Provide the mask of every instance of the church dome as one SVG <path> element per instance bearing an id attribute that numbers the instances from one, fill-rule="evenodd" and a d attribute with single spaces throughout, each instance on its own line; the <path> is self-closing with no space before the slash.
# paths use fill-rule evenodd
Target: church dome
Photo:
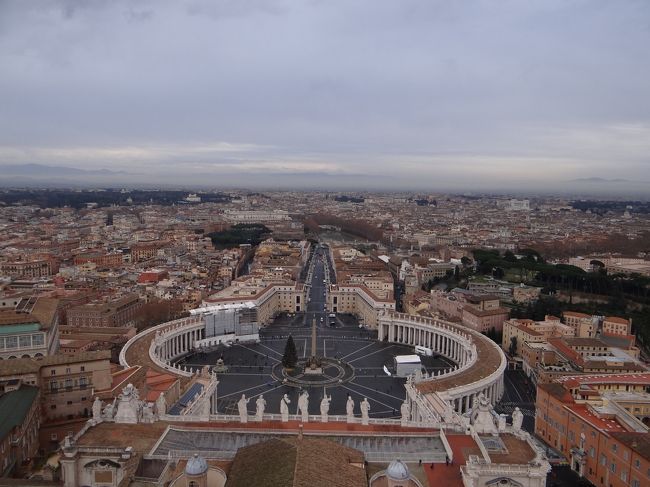
<path id="1" fill-rule="evenodd" d="M 195 476 L 204 474 L 208 470 L 208 466 L 206 460 L 202 457 L 197 454 L 193 454 L 195 455 L 188 460 L 185 469 L 185 473 L 188 475 Z"/>
<path id="2" fill-rule="evenodd" d="M 394 480 L 407 480 L 411 477 L 407 465 L 400 460 L 395 460 L 391 462 L 386 470 L 386 475 L 389 479 Z"/>

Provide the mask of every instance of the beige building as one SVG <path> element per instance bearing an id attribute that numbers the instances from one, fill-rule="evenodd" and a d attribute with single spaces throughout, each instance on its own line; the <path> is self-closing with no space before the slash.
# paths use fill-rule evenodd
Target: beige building
<path id="1" fill-rule="evenodd" d="M 77 429 L 81 426 L 73 421 L 89 416 L 91 410 L 94 392 L 110 388 L 112 381 L 109 350 L 98 352 L 86 352 L 74 354 L 58 354 L 38 359 L 29 358 L 0 361 L 0 390 L 4 390 L 16 381 L 39 387 L 41 391 L 40 400 L 44 422 L 46 426 L 61 424 L 64 432 Z M 52 440 L 54 448 L 62 438 L 59 433 L 52 433 L 48 437 L 41 437 L 41 447 L 48 449 Z"/>
<path id="2" fill-rule="evenodd" d="M 306 310 L 306 293 L 303 285 L 289 282 L 266 283 L 249 277 L 249 279 L 234 281 L 231 286 L 210 296 L 203 301 L 203 306 L 211 306 L 225 304 L 242 304 L 251 303 L 257 310 L 257 319 L 260 326 L 268 325 L 278 313 L 285 312 L 294 313 Z"/>
<path id="3" fill-rule="evenodd" d="M 604 317 L 602 325 L 602 331 L 604 334 L 619 335 L 631 335 L 631 321 L 623 318 L 617 317 Z"/>
<path id="4" fill-rule="evenodd" d="M 376 328 L 378 324 L 379 316 L 384 312 L 395 310 L 395 301 L 384 293 L 384 297 L 379 296 L 364 285 L 331 285 L 330 290 L 327 297 L 328 301 L 328 309 L 334 313 L 349 313 L 354 315 L 358 318 L 360 322 L 371 328 Z"/>
<path id="5" fill-rule="evenodd" d="M 67 312 L 67 325 L 75 327 L 121 327 L 133 325 L 137 323 L 139 319 L 139 311 L 142 305 L 138 295 L 133 293 L 121 297 L 117 299 L 112 299 L 106 302 L 85 304 L 71 308 Z"/>
<path id="6" fill-rule="evenodd" d="M 23 299 L 13 308 L 7 308 L 0 310 L 0 362 L 4 359 L 10 359 L 48 356 L 57 352 L 59 345 L 59 318 L 58 309 L 59 301 L 55 299 L 34 297 L 27 299 Z"/>

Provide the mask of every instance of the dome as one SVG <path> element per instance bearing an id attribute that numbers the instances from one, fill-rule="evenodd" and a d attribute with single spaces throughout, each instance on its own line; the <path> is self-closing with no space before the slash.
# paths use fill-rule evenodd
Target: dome
<path id="1" fill-rule="evenodd" d="M 193 454 L 195 455 L 188 460 L 185 469 L 185 474 L 195 476 L 204 474 L 208 470 L 208 466 L 206 460 L 202 457 L 197 454 Z"/>
<path id="2" fill-rule="evenodd" d="M 387 477 L 392 480 L 407 480 L 411 477 L 407 465 L 400 460 L 393 460 L 389 465 L 385 472 Z"/>

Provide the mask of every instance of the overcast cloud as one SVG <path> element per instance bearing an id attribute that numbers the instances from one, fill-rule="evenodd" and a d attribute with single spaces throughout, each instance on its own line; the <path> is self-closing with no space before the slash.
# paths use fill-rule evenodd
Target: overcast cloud
<path id="1" fill-rule="evenodd" d="M 650 1 L 542 0 L 411 1 L 349 0 L 26 1 L 0 1 L 0 165 L 37 164 L 128 172 L 122 180 L 260 186 L 297 185 L 366 188 L 546 188 L 577 178 L 624 178 L 637 182 L 650 181 Z"/>

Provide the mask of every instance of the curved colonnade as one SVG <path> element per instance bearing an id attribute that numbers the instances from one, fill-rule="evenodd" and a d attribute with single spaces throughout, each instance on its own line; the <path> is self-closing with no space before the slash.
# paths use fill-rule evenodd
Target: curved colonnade
<path id="1" fill-rule="evenodd" d="M 503 375 L 507 365 L 505 354 L 496 343 L 476 331 L 442 320 L 414 315 L 392 312 L 381 316 L 379 322 L 379 338 L 389 342 L 430 348 L 436 354 L 444 356 L 455 362 L 456 368 L 433 375 L 418 376 L 407 383 L 407 390 L 411 405 L 411 415 L 422 420 L 432 416 L 436 420 L 445 419 L 447 406 L 452 406 L 454 413 L 463 414 L 471 409 L 475 398 L 482 393 L 495 405 L 503 394 Z"/>
<path id="2" fill-rule="evenodd" d="M 456 324 L 438 319 L 392 312 L 380 315 L 378 326 L 378 338 L 387 342 L 426 347 L 454 362 L 456 366 L 431 374 L 419 374 L 408 379 L 406 386 L 411 421 L 458 422 L 454 415 L 463 414 L 470 410 L 475 399 L 482 393 L 495 405 L 503 394 L 503 376 L 507 363 L 505 356 L 496 343 L 479 333 Z M 196 342 L 204 339 L 204 324 L 198 315 L 169 322 L 150 328 L 130 339 L 120 353 L 120 362 L 123 366 L 148 365 L 187 379 L 193 375 L 191 371 L 174 364 L 175 360 L 194 351 Z"/>
<path id="3" fill-rule="evenodd" d="M 131 338 L 123 347 L 119 355 L 120 364 L 126 367 L 145 363 L 157 367 L 160 371 L 173 373 L 185 377 L 191 377 L 193 373 L 177 366 L 172 361 L 194 351 L 195 342 L 204 338 L 204 324 L 200 316 L 193 316 L 164 323 L 148 329 Z M 141 355 L 144 350 L 137 348 L 138 343 L 148 344 L 146 358 Z"/>

